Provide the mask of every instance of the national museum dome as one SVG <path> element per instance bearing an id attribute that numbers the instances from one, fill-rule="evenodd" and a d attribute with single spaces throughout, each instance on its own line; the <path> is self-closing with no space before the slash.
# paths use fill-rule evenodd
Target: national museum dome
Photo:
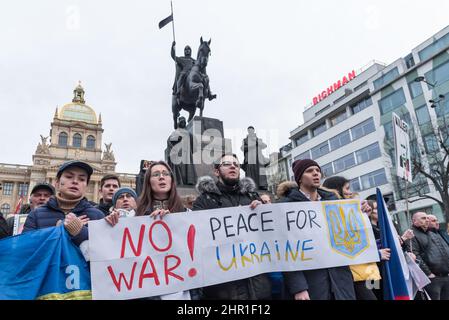
<path id="1" fill-rule="evenodd" d="M 71 103 L 65 105 L 59 110 L 58 117 L 59 119 L 64 120 L 80 121 L 92 124 L 98 124 L 97 116 L 95 112 L 92 108 L 85 104 L 84 95 L 85 91 L 79 82 L 74 91 L 74 97 Z"/>

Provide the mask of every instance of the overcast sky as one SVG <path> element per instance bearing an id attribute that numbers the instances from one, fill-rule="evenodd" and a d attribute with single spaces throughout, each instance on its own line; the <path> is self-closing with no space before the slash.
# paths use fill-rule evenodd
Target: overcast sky
<path id="1" fill-rule="evenodd" d="M 99 0 L 35 0 L 2 1 L 0 13 L 0 102 L 1 117 L 0 134 L 1 163 L 32 164 L 32 156 L 40 139 L 39 134 L 48 136 L 55 109 L 71 101 L 74 87 L 80 79 L 86 92 L 86 103 L 103 116 L 103 142 L 111 142 L 117 163 L 117 172 L 137 173 L 141 159 L 162 160 L 167 138 L 172 131 L 171 92 L 175 68 L 170 53 L 172 38 L 171 24 L 159 31 L 158 22 L 170 14 L 170 0 L 129 0 L 125 1 Z M 257 133 L 270 146 L 265 155 L 289 142 L 289 132 L 302 123 L 302 111 L 318 92 L 350 71 L 359 69 L 374 59 L 388 64 L 408 54 L 415 47 L 449 24 L 449 0 L 410 1 L 402 0 L 344 0 L 340 1 L 320 0 L 310 1 L 288 0 L 175 0 L 173 4 L 178 55 L 182 55 L 185 44 L 191 45 L 196 58 L 200 35 L 205 39 L 212 38 L 208 70 L 212 91 L 218 95 L 218 100 L 206 103 L 204 115 L 223 120 L 227 137 L 233 139 L 235 149 L 239 149 L 247 127 L 253 124 Z"/>

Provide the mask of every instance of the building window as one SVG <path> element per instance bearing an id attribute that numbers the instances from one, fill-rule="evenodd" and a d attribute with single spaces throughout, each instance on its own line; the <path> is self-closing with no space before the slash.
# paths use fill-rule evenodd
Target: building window
<path id="1" fill-rule="evenodd" d="M 19 184 L 19 196 L 27 196 L 28 192 L 28 189 L 29 185 L 27 184 Z"/>
<path id="2" fill-rule="evenodd" d="M 356 151 L 357 164 L 359 165 L 372 160 L 380 157 L 381 155 L 379 144 L 377 142 L 373 144 L 360 150 Z"/>
<path id="3" fill-rule="evenodd" d="M 367 120 L 354 127 L 351 129 L 352 137 L 353 141 L 358 139 L 371 133 L 375 131 L 375 127 L 373 118 L 371 118 Z"/>
<path id="4" fill-rule="evenodd" d="M 329 153 L 330 151 L 328 141 L 325 142 L 312 149 L 311 150 L 312 159 L 317 159 Z"/>
<path id="5" fill-rule="evenodd" d="M 425 74 L 425 78 L 430 82 L 436 84 L 440 86 L 449 80 L 449 61 L 448 61 Z M 429 90 L 433 89 L 429 84 L 428 86 Z"/>
<path id="6" fill-rule="evenodd" d="M 355 178 L 355 179 L 350 180 L 350 190 L 354 192 L 358 192 L 362 190 L 361 187 L 359 178 Z"/>
<path id="7" fill-rule="evenodd" d="M 351 141 L 349 130 L 347 130 L 342 133 L 329 140 L 331 149 L 333 151 L 338 149 L 350 143 Z"/>
<path id="8" fill-rule="evenodd" d="M 304 143 L 308 141 L 308 134 L 306 133 L 295 139 L 295 142 L 296 146 L 299 146 Z"/>
<path id="9" fill-rule="evenodd" d="M 384 98 L 379 101 L 380 110 L 382 115 L 386 114 L 392 111 L 398 107 L 404 105 L 406 101 L 404 93 L 402 88 Z"/>
<path id="10" fill-rule="evenodd" d="M 10 205 L 6 203 L 1 206 L 1 210 L 0 210 L 3 215 L 5 216 L 10 213 Z"/>
<path id="11" fill-rule="evenodd" d="M 449 45 L 449 33 L 448 33 L 425 48 L 419 52 L 419 56 L 421 61 L 426 60 Z"/>
<path id="12" fill-rule="evenodd" d="M 385 169 L 381 169 L 366 175 L 362 176 L 361 178 L 363 190 L 369 189 L 383 185 L 387 184 L 388 183 L 387 178 L 385 173 Z"/>
<path id="13" fill-rule="evenodd" d="M 372 101 L 371 97 L 368 98 L 363 100 L 352 106 L 351 105 L 352 113 L 354 114 L 358 113 L 365 109 L 373 104 Z"/>
<path id="14" fill-rule="evenodd" d="M 320 134 L 327 130 L 326 125 L 326 123 L 325 122 L 321 124 L 316 127 L 312 130 L 313 136 L 314 137 L 315 137 Z"/>
<path id="15" fill-rule="evenodd" d="M 389 83 L 395 79 L 399 76 L 399 71 L 397 67 L 388 72 L 378 79 L 374 81 L 374 89 L 376 90 L 382 87 L 386 84 Z"/>
<path id="16" fill-rule="evenodd" d="M 308 151 L 305 152 L 299 155 L 294 158 L 295 162 L 297 160 L 310 159 L 310 152 Z M 291 164 L 290 165 L 291 167 Z"/>
<path id="17" fill-rule="evenodd" d="M 408 69 L 409 69 L 416 65 L 415 64 L 414 58 L 412 54 L 409 54 L 408 56 L 404 58 L 405 60 L 405 61 L 407 68 Z"/>
<path id="18" fill-rule="evenodd" d="M 82 140 L 82 136 L 80 134 L 76 133 L 73 137 L 73 144 L 72 142 L 73 147 L 80 148 L 81 146 Z"/>
<path id="19" fill-rule="evenodd" d="M 423 105 L 415 110 L 417 119 L 419 125 L 423 125 L 431 121 L 427 106 L 425 105 Z"/>
<path id="20" fill-rule="evenodd" d="M 343 121 L 346 119 L 347 119 L 347 115 L 346 111 L 345 111 L 336 115 L 330 119 L 332 127 Z"/>
<path id="21" fill-rule="evenodd" d="M 63 147 L 67 146 L 68 141 L 68 137 L 67 133 L 63 132 L 62 131 L 59 135 L 58 141 L 58 145 Z"/>
<path id="22" fill-rule="evenodd" d="M 86 148 L 89 149 L 95 149 L 95 141 L 96 143 L 95 137 L 94 137 L 90 135 L 87 138 Z"/>
<path id="23" fill-rule="evenodd" d="M 5 182 L 3 185 L 3 195 L 12 195 L 13 187 L 14 184 L 10 182 Z"/>
<path id="24" fill-rule="evenodd" d="M 449 99 L 446 98 L 446 99 L 437 104 L 435 110 L 437 117 L 442 117 L 444 113 L 445 114 L 448 114 L 449 112 Z M 445 96 L 448 97 L 449 95 L 449 93 L 446 93 Z"/>
<path id="25" fill-rule="evenodd" d="M 346 170 L 356 165 L 356 164 L 353 152 L 351 154 L 339 159 L 335 161 L 334 162 L 335 173 L 338 173 Z"/>
<path id="26" fill-rule="evenodd" d="M 408 84 L 410 93 L 412 98 L 413 99 L 423 94 L 423 92 L 421 82 L 420 82 L 413 81 Z"/>
<path id="27" fill-rule="evenodd" d="M 333 168 L 332 163 L 328 163 L 328 164 L 321 166 L 321 170 L 324 178 L 330 177 L 331 176 L 335 173 L 334 172 Z"/>
<path id="28" fill-rule="evenodd" d="M 438 151 L 439 151 L 439 147 L 438 142 L 434 134 L 430 134 L 430 135 L 423 136 L 423 141 L 424 139 L 425 146 L 427 153 L 434 153 Z"/>

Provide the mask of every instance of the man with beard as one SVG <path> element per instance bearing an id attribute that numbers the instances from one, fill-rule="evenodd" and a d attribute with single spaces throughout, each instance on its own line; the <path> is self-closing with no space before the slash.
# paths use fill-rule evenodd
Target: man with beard
<path id="1" fill-rule="evenodd" d="M 240 179 L 240 164 L 236 154 L 224 154 L 218 159 L 214 165 L 214 176 L 219 180 L 216 182 L 209 176 L 199 178 L 196 188 L 200 195 L 193 204 L 193 211 L 242 206 L 248 206 L 252 209 L 263 203 L 256 191 L 256 187 L 254 181 L 249 178 Z M 266 273 L 249 278 L 211 286 L 203 288 L 203 298 L 208 299 L 237 300 L 246 300 L 271 299 L 271 283 Z"/>

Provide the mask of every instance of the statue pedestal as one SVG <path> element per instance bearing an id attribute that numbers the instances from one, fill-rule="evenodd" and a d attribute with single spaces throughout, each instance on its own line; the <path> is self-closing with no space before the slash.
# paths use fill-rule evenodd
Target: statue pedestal
<path id="1" fill-rule="evenodd" d="M 213 176 L 214 166 L 214 162 L 225 152 L 232 152 L 232 140 L 224 138 L 223 122 L 217 119 L 195 116 L 192 121 L 187 124 L 187 129 L 193 136 L 193 142 L 194 146 L 193 159 L 195 166 L 197 177 L 208 175 Z"/>
<path id="2" fill-rule="evenodd" d="M 193 165 L 196 173 L 197 178 L 208 175 L 213 177 L 214 163 L 225 152 L 232 152 L 232 143 L 230 139 L 225 139 L 224 137 L 223 122 L 217 119 L 195 116 L 191 122 L 189 122 L 185 128 L 192 137 L 190 149 L 193 153 L 192 158 Z M 169 159 L 169 151 L 167 147 L 165 152 L 166 162 L 169 163 L 173 163 Z M 182 185 L 180 181 L 176 181 L 178 186 L 189 188 L 194 186 Z"/>

